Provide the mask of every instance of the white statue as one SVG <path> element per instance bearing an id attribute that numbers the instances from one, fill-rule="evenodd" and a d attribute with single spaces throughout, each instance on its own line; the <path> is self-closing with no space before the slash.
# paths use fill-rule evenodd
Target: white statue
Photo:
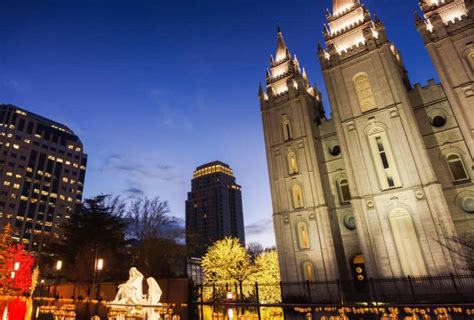
<path id="1" fill-rule="evenodd" d="M 155 279 L 152 277 L 150 277 L 146 279 L 148 286 L 148 292 L 146 300 L 146 304 L 149 305 L 157 305 L 160 301 L 162 295 L 162 291 Z"/>
<path id="2" fill-rule="evenodd" d="M 126 283 L 119 285 L 118 289 L 119 289 L 113 302 L 111 303 L 120 304 L 137 304 L 135 305 L 141 304 L 143 297 L 142 284 L 144 277 L 134 266 L 129 271 L 129 278 Z"/>
<path id="3" fill-rule="evenodd" d="M 138 305 L 144 305 L 142 306 L 151 305 L 155 306 L 159 304 L 162 295 L 162 291 L 155 279 L 151 277 L 147 278 L 148 289 L 148 293 L 145 297 L 143 294 L 143 289 L 142 285 L 144 277 L 135 267 L 131 267 L 129 271 L 129 278 L 126 283 L 122 284 L 118 286 L 118 291 L 115 298 L 110 304 Z"/>

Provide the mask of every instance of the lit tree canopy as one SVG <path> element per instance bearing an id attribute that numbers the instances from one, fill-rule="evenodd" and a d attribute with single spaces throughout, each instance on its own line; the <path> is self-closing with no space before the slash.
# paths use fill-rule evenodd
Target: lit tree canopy
<path id="1" fill-rule="evenodd" d="M 241 244 L 238 239 L 232 238 L 226 238 L 216 242 L 208 251 L 202 260 L 202 265 L 205 275 L 206 283 L 239 282 L 247 280 L 252 273 L 254 273 L 254 268 L 250 261 L 250 256 Z"/>
<path id="2" fill-rule="evenodd" d="M 280 290 L 275 290 L 275 287 L 280 288 L 278 287 L 280 280 L 280 275 L 277 252 L 274 250 L 265 251 L 258 256 L 255 261 L 255 265 L 256 273 L 251 276 L 253 281 L 259 283 L 259 298 L 261 302 L 270 303 L 276 303 L 281 301 L 281 294 Z"/>
<path id="3" fill-rule="evenodd" d="M 258 250 L 254 259 L 241 244 L 238 239 L 232 238 L 226 238 L 226 239 L 218 241 L 210 248 L 202 260 L 201 265 L 205 275 L 205 281 L 208 286 L 212 284 L 218 295 L 222 293 L 222 287 L 225 283 L 229 284 L 238 283 L 242 283 L 243 293 L 246 296 L 255 296 L 255 283 L 258 283 L 259 293 L 259 299 L 261 302 L 274 303 L 281 301 L 281 294 L 279 285 L 280 279 L 280 275 L 277 254 L 275 250 Z M 206 292 L 209 296 L 212 292 Z M 254 248 L 261 246 L 253 245 Z"/>
<path id="4" fill-rule="evenodd" d="M 8 262 L 8 268 L 14 271 L 14 277 L 12 280 L 12 287 L 16 294 L 21 295 L 25 293 L 29 292 L 32 284 L 32 275 L 35 259 L 24 249 L 23 245 L 17 244 L 9 248 L 12 253 L 13 259 Z M 15 264 L 17 264 L 18 270 L 15 270 Z"/>
<path id="5" fill-rule="evenodd" d="M 3 229 L 0 238 L 0 294 L 16 294 L 20 295 L 29 291 L 31 286 L 32 274 L 34 263 L 34 258 L 24 249 L 23 245 L 14 243 L 12 236 L 12 229 L 8 223 Z"/>
<path id="6" fill-rule="evenodd" d="M 12 289 L 11 275 L 12 269 L 10 269 L 10 263 L 13 259 L 13 253 L 11 249 L 13 245 L 12 230 L 10 224 L 4 225 L 4 227 L 0 236 L 0 294 L 8 294 L 12 293 L 13 287 Z"/>

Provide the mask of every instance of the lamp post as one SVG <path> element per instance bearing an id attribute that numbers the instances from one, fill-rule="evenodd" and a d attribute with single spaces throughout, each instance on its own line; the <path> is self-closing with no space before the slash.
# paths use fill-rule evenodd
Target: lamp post
<path id="1" fill-rule="evenodd" d="M 97 278 L 96 295 L 96 300 L 100 299 L 99 298 L 100 277 L 100 273 L 103 269 L 104 265 L 104 259 L 100 258 L 99 257 L 96 261 L 96 264 L 95 269 L 97 273 Z"/>
<path id="2" fill-rule="evenodd" d="M 103 269 L 105 264 L 104 259 L 100 258 L 97 257 L 97 253 L 96 251 L 96 256 L 94 264 L 94 268 L 93 281 L 92 287 L 93 291 L 95 288 L 95 299 L 98 300 L 99 298 L 100 275 L 100 273 Z M 98 306 L 98 301 L 95 307 L 95 312 L 97 315 Z"/>
<path id="3" fill-rule="evenodd" d="M 228 318 L 229 320 L 233 320 L 234 318 L 234 311 L 232 307 L 229 307 L 227 311 Z M 233 298 L 233 296 L 232 292 L 227 292 L 226 297 L 229 302 L 232 302 Z"/>
<path id="4" fill-rule="evenodd" d="M 54 297 L 56 297 L 57 293 L 57 289 L 59 282 L 59 274 L 62 269 L 63 262 L 61 261 L 63 260 L 57 260 L 55 268 L 56 272 L 56 278 L 54 290 Z"/>

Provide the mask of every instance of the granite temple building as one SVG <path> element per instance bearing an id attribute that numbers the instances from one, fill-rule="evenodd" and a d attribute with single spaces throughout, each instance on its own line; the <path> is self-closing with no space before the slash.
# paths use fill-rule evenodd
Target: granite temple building
<path id="1" fill-rule="evenodd" d="M 439 76 L 440 84 L 430 79 L 425 86 L 411 83 L 401 55 L 395 44 L 390 41 L 383 22 L 371 14 L 360 0 L 334 0 L 324 28 L 324 44 L 319 45 L 316 54 L 319 58 L 332 112 L 330 117 L 325 114 L 320 93 L 316 86 L 312 86 L 305 71 L 285 43 L 282 32 L 278 29 L 276 55 L 272 56 L 266 76 L 266 87 L 261 86 L 259 92 L 273 205 L 273 216 L 282 280 L 286 282 L 319 282 L 340 279 L 395 278 L 413 276 L 431 276 L 460 272 L 467 269 L 463 261 L 441 244 L 449 239 L 474 230 L 473 138 L 474 123 L 474 0 L 453 0 L 449 1 L 427 0 L 420 1 L 421 11 L 414 21 Z M 358 275 L 351 270 L 364 270 L 366 276 Z"/>

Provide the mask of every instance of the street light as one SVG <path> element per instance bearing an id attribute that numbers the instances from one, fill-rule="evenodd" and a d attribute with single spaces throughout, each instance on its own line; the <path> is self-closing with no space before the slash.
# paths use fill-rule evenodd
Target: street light
<path id="1" fill-rule="evenodd" d="M 228 318 L 229 320 L 233 320 L 234 318 L 234 311 L 232 307 L 229 307 L 227 311 Z M 226 297 L 228 301 L 232 302 L 233 298 L 233 293 L 231 292 L 227 292 Z"/>
<path id="2" fill-rule="evenodd" d="M 55 268 L 56 272 L 56 282 L 54 292 L 54 297 L 58 296 L 57 295 L 57 290 L 59 282 L 59 272 L 61 271 L 63 263 L 62 260 L 57 260 Z"/>
<path id="3" fill-rule="evenodd" d="M 102 271 L 104 266 L 104 260 L 100 258 L 97 261 L 96 266 L 96 270 L 98 271 Z"/>

